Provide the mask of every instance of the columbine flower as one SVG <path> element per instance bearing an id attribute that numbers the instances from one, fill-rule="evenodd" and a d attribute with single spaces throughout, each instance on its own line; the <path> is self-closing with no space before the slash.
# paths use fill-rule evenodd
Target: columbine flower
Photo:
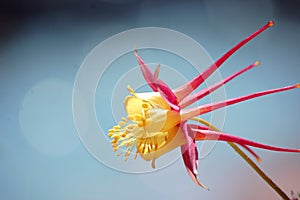
<path id="1" fill-rule="evenodd" d="M 202 83 L 234 53 L 241 47 L 268 28 L 274 25 L 271 21 L 232 48 L 213 64 L 203 72 L 187 83 L 173 91 L 161 80 L 158 77 L 160 66 L 157 67 L 154 73 L 149 68 L 135 50 L 134 53 L 137 59 L 143 75 L 149 86 L 152 88 L 153 92 L 143 93 L 137 93 L 128 85 L 128 89 L 131 95 L 126 97 L 124 104 L 127 116 L 122 119 L 119 124 L 110 129 L 108 134 L 113 140 L 111 141 L 114 151 L 125 150 L 125 160 L 127 160 L 131 153 L 135 153 L 135 158 L 138 154 L 146 161 L 152 161 L 152 167 L 155 167 L 155 160 L 159 157 L 177 147 L 181 147 L 182 157 L 187 170 L 192 179 L 200 186 L 206 187 L 197 180 L 198 155 L 197 148 L 195 141 L 208 140 L 218 140 L 236 143 L 243 147 L 259 161 L 260 158 L 248 147 L 250 146 L 269 150 L 285 152 L 300 152 L 300 149 L 289 149 L 270 146 L 227 134 L 219 131 L 207 122 L 201 119 L 196 117 L 214 110 L 240 102 L 265 95 L 284 91 L 300 87 L 300 84 L 293 85 L 285 87 L 256 93 L 241 97 L 191 108 L 185 108 L 215 90 L 232 79 L 258 65 L 259 61 L 254 63 L 219 82 L 205 89 L 199 91 L 192 95 L 191 92 L 197 88 Z M 203 125 L 188 123 L 192 121 L 201 122 Z"/>

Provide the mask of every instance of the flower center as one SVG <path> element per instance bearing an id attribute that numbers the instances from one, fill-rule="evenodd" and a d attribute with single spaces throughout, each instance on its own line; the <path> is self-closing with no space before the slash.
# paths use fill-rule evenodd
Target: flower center
<path id="1" fill-rule="evenodd" d="M 168 139 L 168 131 L 163 131 L 167 116 L 166 111 L 158 108 L 154 108 L 151 102 L 143 101 L 140 105 L 140 114 L 127 115 L 127 118 L 123 117 L 119 124 L 115 126 L 109 130 L 108 136 L 112 138 L 111 143 L 114 151 L 123 150 L 125 153 L 125 162 L 131 154 L 136 147 L 136 152 L 135 159 L 138 153 L 139 154 L 143 155 L 152 153 L 158 150 L 161 146 L 165 145 Z M 122 155 L 120 153 L 116 155 Z"/>

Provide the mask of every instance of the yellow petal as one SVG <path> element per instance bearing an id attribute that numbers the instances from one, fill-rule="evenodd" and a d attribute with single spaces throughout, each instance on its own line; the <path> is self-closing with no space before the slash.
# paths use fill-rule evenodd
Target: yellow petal
<path id="1" fill-rule="evenodd" d="M 142 100 L 148 101 L 160 108 L 167 110 L 170 110 L 170 106 L 166 103 L 158 92 L 148 92 L 146 93 L 135 93 L 135 95 L 139 98 L 144 99 Z"/>
<path id="2" fill-rule="evenodd" d="M 136 96 L 128 96 L 125 98 L 124 105 L 126 111 L 128 115 L 141 114 L 142 114 L 142 112 L 143 104 L 148 102 L 151 105 L 157 108 L 160 108 L 166 110 L 170 110 L 170 108 L 169 106 L 158 93 L 157 93 L 151 92 L 153 93 L 135 93 Z"/>
<path id="3" fill-rule="evenodd" d="M 169 132 L 169 130 L 178 125 L 181 121 L 180 113 L 175 111 L 158 109 L 152 109 L 148 111 L 150 122 L 145 127 L 148 132 Z"/>
<path id="4" fill-rule="evenodd" d="M 181 120 L 181 117 L 179 112 L 173 111 L 167 111 L 167 117 L 164 127 L 165 128 L 161 131 L 168 131 L 174 127 L 180 124 Z"/>
<path id="5" fill-rule="evenodd" d="M 141 154 L 141 156 L 145 161 L 155 160 L 166 153 L 186 143 L 186 141 L 183 133 L 179 126 L 177 126 L 167 131 L 169 132 L 168 137 L 169 137 L 166 143 L 158 147 L 158 150 L 152 153 L 148 154 Z"/>
<path id="6" fill-rule="evenodd" d="M 142 105 L 144 102 L 143 100 L 134 96 L 128 96 L 125 98 L 124 105 L 125 109 L 128 115 L 142 114 Z"/>
<path id="7" fill-rule="evenodd" d="M 145 126 L 145 130 L 146 130 L 149 137 L 153 136 L 154 135 L 159 132 L 162 132 L 162 130 L 166 129 L 164 128 L 167 123 L 167 113 L 168 111 L 160 109 L 152 109 L 147 112 L 148 116 L 148 121 L 149 121 L 147 125 Z"/>

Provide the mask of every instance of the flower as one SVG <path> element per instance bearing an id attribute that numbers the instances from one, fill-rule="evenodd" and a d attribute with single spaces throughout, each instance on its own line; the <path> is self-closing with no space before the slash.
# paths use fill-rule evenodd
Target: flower
<path id="1" fill-rule="evenodd" d="M 192 95 L 191 93 L 201 84 L 234 53 L 252 39 L 275 24 L 271 21 L 232 48 L 203 72 L 187 83 L 180 87 L 173 90 L 169 88 L 165 82 L 158 78 L 160 67 L 159 64 L 154 73 L 151 70 L 142 59 L 136 50 L 134 52 L 144 77 L 153 92 L 141 93 L 137 93 L 128 85 L 128 90 L 131 95 L 126 97 L 124 104 L 127 116 L 122 118 L 118 125 L 109 130 L 108 136 L 113 139 L 111 143 L 114 151 L 123 150 L 125 153 L 125 161 L 135 151 L 135 156 L 140 155 L 145 161 L 152 161 L 152 167 L 155 168 L 155 160 L 161 156 L 177 147 L 181 147 L 182 157 L 186 168 L 193 181 L 202 187 L 207 187 L 197 180 L 198 156 L 196 141 L 207 140 L 219 140 L 238 144 L 255 157 L 259 161 L 259 156 L 249 146 L 270 150 L 285 152 L 300 152 L 300 149 L 290 149 L 271 146 L 259 143 L 245 139 L 222 132 L 207 122 L 197 116 L 213 111 L 220 108 L 265 95 L 289 90 L 300 87 L 300 84 L 269 90 L 231 99 L 190 108 L 187 107 L 220 87 L 239 75 L 251 69 L 259 64 L 259 61 L 254 63 L 219 82 L 205 89 L 199 91 Z M 196 123 L 191 123 L 191 121 L 203 123 L 203 126 Z"/>

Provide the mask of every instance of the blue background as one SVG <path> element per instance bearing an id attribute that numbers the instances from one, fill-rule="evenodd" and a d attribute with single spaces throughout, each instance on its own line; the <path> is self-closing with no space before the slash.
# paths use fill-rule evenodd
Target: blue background
<path id="1" fill-rule="evenodd" d="M 97 161 L 85 150 L 77 135 L 72 116 L 72 90 L 77 70 L 90 51 L 99 43 L 108 37 L 125 30 L 138 27 L 151 26 L 165 27 L 179 31 L 197 40 L 209 53 L 213 58 L 217 58 L 237 42 L 271 19 L 276 25 L 243 48 L 219 70 L 224 77 L 259 59 L 262 65 L 225 86 L 228 99 L 253 92 L 299 83 L 300 65 L 300 28 L 299 1 L 294 0 L 244 1 L 233 0 L 225 1 L 212 0 L 198 1 L 104 1 L 31 1 L 13 1 L 0 3 L 1 16 L 0 49 L 0 170 L 0 199 L 10 200 L 23 199 L 71 199 L 75 200 L 114 199 L 185 199 L 280 199 L 225 143 L 218 144 L 210 155 L 199 162 L 199 179 L 209 187 L 212 191 L 205 191 L 194 184 L 187 175 L 181 160 L 166 168 L 155 173 L 141 174 L 137 175 L 122 173 L 108 168 Z M 300 135 L 299 130 L 300 109 L 299 104 L 300 94 L 298 89 L 238 104 L 227 109 L 224 131 L 230 133 L 272 145 L 295 148 L 299 148 Z M 257 150 L 262 158 L 261 166 L 288 194 L 290 190 L 300 191 L 300 154 L 280 153 Z"/>

